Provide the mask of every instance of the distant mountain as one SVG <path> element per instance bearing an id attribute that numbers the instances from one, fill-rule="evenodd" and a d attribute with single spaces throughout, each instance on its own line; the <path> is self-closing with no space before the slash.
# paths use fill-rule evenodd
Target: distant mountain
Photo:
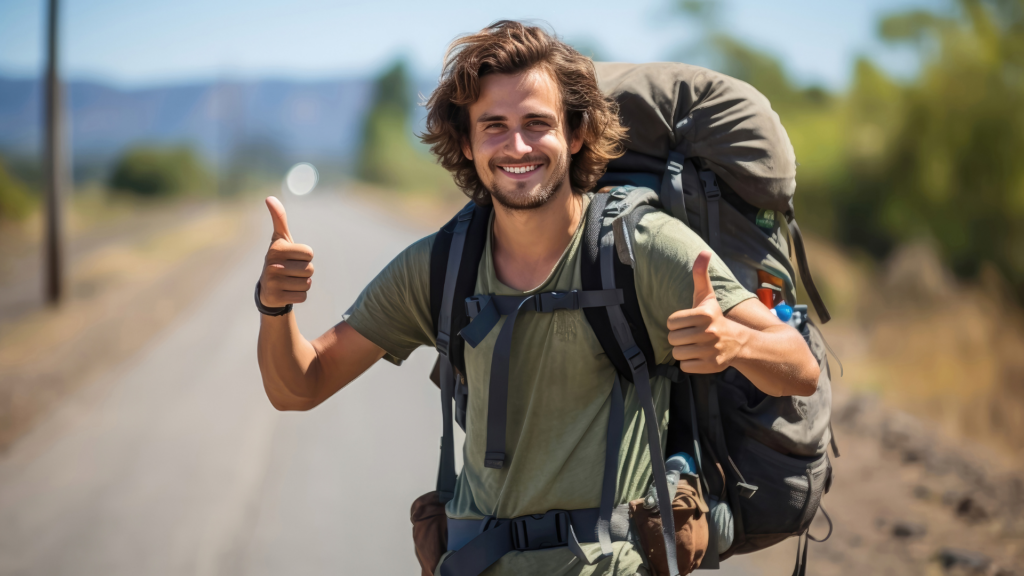
<path id="1" fill-rule="evenodd" d="M 369 107 L 373 86 L 371 79 L 338 79 L 319 81 L 217 81 L 136 89 L 123 89 L 86 81 L 71 81 L 66 86 L 70 111 L 71 143 L 76 157 L 105 161 L 133 143 L 186 143 L 194 146 L 214 163 L 222 162 L 240 147 L 269 142 L 290 160 L 330 158 L 345 163 L 357 150 L 363 118 Z M 0 79 L 0 149 L 19 154 L 37 154 L 42 141 L 41 127 L 42 85 L 38 79 Z"/>

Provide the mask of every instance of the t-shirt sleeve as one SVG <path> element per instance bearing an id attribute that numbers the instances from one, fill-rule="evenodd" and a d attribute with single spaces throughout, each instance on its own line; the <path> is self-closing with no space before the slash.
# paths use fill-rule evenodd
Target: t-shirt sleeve
<path id="1" fill-rule="evenodd" d="M 663 212 L 653 212 L 644 216 L 636 226 L 634 249 L 637 265 L 635 271 L 635 284 L 642 313 L 658 363 L 670 362 L 672 348 L 669 344 L 667 322 L 669 316 L 676 311 L 693 308 L 693 286 L 692 265 L 701 251 L 709 248 L 702 238 L 680 221 Z M 723 312 L 754 296 L 741 285 L 716 253 L 710 263 L 709 272 L 718 302 Z"/>
<path id="2" fill-rule="evenodd" d="M 430 318 L 430 301 L 429 286 L 431 249 L 436 235 L 432 234 L 412 244 L 392 260 L 366 287 L 342 318 L 359 333 L 386 351 L 385 359 L 399 365 L 420 345 L 434 346 L 433 323 Z"/>

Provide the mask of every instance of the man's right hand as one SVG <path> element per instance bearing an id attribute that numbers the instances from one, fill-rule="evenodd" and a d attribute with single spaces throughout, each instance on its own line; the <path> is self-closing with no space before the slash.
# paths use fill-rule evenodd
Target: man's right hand
<path id="1" fill-rule="evenodd" d="M 265 262 L 260 281 L 260 299 L 263 305 L 270 307 L 282 307 L 286 305 L 304 302 L 311 285 L 314 268 L 311 262 L 313 255 L 312 249 L 306 245 L 294 243 L 288 228 L 285 209 L 278 199 L 272 196 L 265 199 L 273 222 L 273 234 L 271 243 L 265 258 Z"/>

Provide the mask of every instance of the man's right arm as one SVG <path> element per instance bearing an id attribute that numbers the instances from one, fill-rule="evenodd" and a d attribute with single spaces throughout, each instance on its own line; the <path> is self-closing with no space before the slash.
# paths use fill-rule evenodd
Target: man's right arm
<path id="1" fill-rule="evenodd" d="M 265 390 L 272 405 L 279 410 L 308 410 L 318 405 L 356 378 L 385 355 L 385 351 L 364 337 L 345 322 L 341 322 L 312 342 L 307 341 L 299 332 L 293 312 L 280 316 L 262 316 L 258 347 L 258 358 Z"/>
<path id="2" fill-rule="evenodd" d="M 262 315 L 258 344 L 258 360 L 266 393 L 273 406 L 279 410 L 308 410 L 318 405 L 360 375 L 384 355 L 385 351 L 360 334 L 345 322 L 341 322 L 311 343 L 300 334 L 293 312 L 279 316 Z M 274 308 L 304 302 L 313 279 L 312 248 L 294 243 L 288 229 L 284 208 L 277 199 L 271 197 L 266 200 L 275 228 L 260 280 L 260 299 L 263 305 Z"/>

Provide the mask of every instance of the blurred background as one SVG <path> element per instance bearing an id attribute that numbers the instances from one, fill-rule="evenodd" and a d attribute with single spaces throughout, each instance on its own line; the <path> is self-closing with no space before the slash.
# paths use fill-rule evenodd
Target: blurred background
<path id="1" fill-rule="evenodd" d="M 706 66 L 748 81 L 769 98 L 791 136 L 800 166 L 795 210 L 809 241 L 810 264 L 834 319 L 822 329 L 833 350 L 834 421 L 840 449 L 835 486 L 824 502 L 836 524 L 830 541 L 810 546 L 810 574 L 1024 574 L 1024 76 L 1024 0 L 866 0 L 856 3 L 658 0 L 519 3 L 500 10 L 485 2 L 408 2 L 60 0 L 55 38 L 60 79 L 59 218 L 47 219 L 46 89 L 48 1 L 6 0 L 0 5 L 0 574 L 416 574 L 406 511 L 415 497 L 433 488 L 440 425 L 435 390 L 427 381 L 431 351 L 418 351 L 402 369 L 381 365 L 309 414 L 278 414 L 263 396 L 254 351 L 259 319 L 250 300 L 271 230 L 262 197 L 283 197 L 293 236 L 316 250 L 317 282 L 296 316 L 310 340 L 338 321 L 366 282 L 402 248 L 446 221 L 465 200 L 416 138 L 448 42 L 504 17 L 545 23 L 582 52 L 602 61 L 680 61 Z M 794 540 L 726 564 L 722 574 L 766 575 L 792 572 Z M 293 194 L 284 182 L 291 165 L 314 164 L 319 182 L 310 194 Z M 48 281 L 48 246 L 60 247 L 57 284 Z M 819 516 L 813 532 L 829 530 Z"/>

